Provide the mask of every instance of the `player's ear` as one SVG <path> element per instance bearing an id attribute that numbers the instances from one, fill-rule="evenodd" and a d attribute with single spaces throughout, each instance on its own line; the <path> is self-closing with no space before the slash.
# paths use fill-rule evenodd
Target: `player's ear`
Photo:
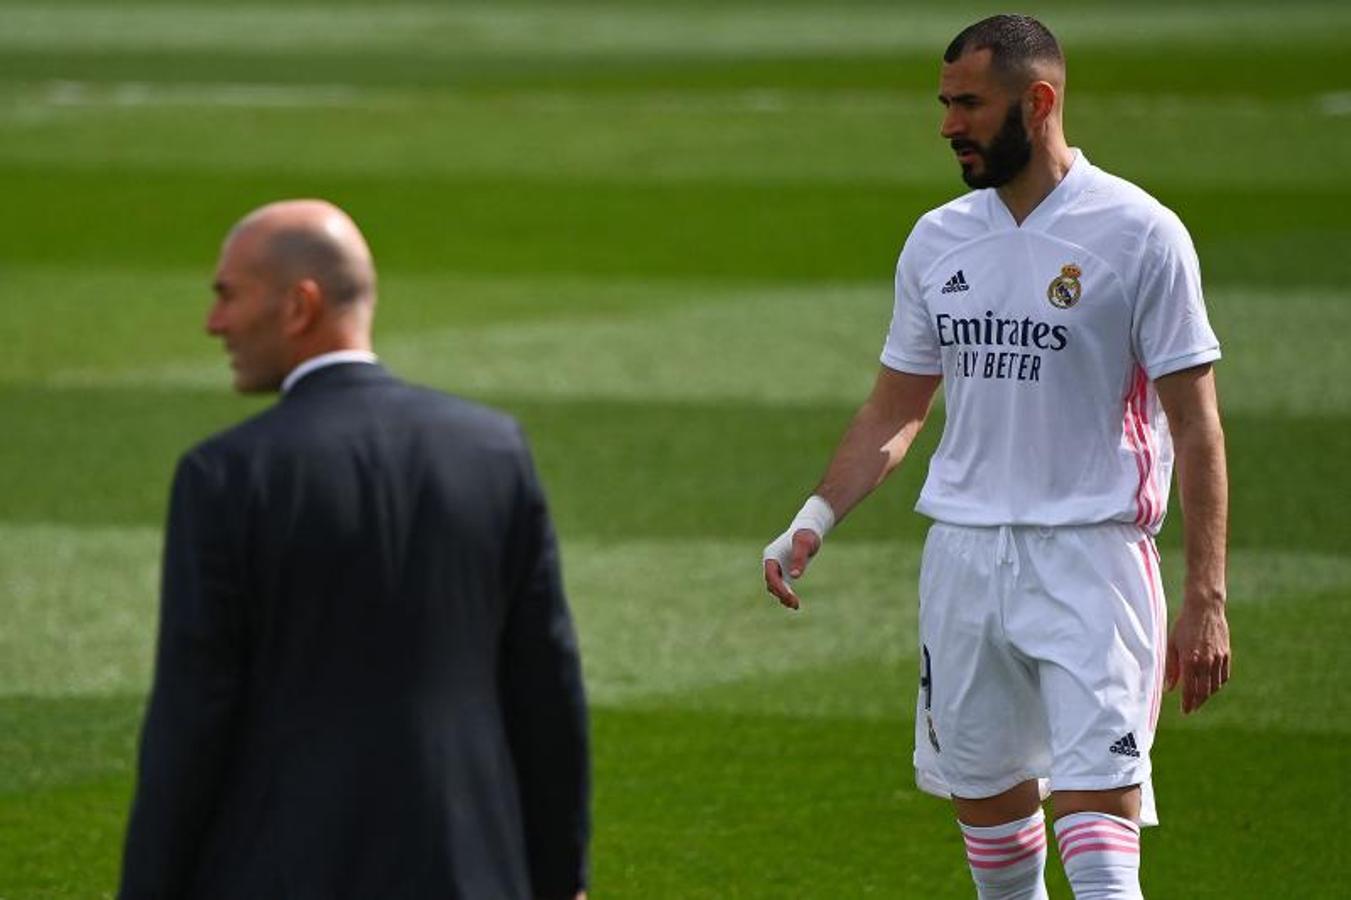
<path id="1" fill-rule="evenodd" d="M 311 330 L 321 317 L 323 302 L 322 290 L 314 279 L 302 279 L 294 284 L 288 292 L 284 302 L 284 328 L 287 336 L 293 337 Z"/>
<path id="2" fill-rule="evenodd" d="M 1030 129 L 1039 129 L 1051 115 L 1054 110 L 1056 101 L 1056 89 L 1052 84 L 1046 81 L 1035 81 L 1028 88 L 1023 98 L 1025 119 Z"/>

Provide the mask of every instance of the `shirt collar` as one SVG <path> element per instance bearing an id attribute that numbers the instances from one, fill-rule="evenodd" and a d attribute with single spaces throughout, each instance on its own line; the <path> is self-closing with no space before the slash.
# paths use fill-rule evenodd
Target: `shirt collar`
<path id="1" fill-rule="evenodd" d="M 281 386 L 281 391 L 284 395 L 299 381 L 307 375 L 319 369 L 338 364 L 353 363 L 375 364 L 379 360 L 373 352 L 361 350 L 340 350 L 322 354 L 309 358 L 298 365 L 286 376 Z"/>
<path id="2" fill-rule="evenodd" d="M 1093 167 L 1079 148 L 1071 148 L 1074 159 L 1066 174 L 1032 211 L 1018 227 L 1014 221 L 1013 217 L 994 188 L 988 191 L 995 223 L 1013 227 L 1041 229 L 1062 210 L 1079 193 L 1089 180 Z"/>

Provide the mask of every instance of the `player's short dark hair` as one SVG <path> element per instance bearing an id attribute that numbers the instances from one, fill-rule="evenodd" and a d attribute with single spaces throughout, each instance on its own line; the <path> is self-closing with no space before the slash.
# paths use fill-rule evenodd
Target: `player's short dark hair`
<path id="1" fill-rule="evenodd" d="M 1003 77 L 1010 80 L 1026 78 L 1036 63 L 1051 63 L 1063 68 L 1064 58 L 1056 38 L 1041 22 L 1031 16 L 1002 14 L 986 18 L 963 29 L 950 43 L 943 56 L 944 62 L 953 63 L 965 53 L 987 49 L 991 51 L 991 67 Z"/>

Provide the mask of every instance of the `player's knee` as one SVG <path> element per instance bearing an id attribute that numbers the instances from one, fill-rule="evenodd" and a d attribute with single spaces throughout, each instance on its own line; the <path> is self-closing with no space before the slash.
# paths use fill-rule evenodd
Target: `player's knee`
<path id="1" fill-rule="evenodd" d="M 1037 780 L 1027 780 L 1002 793 L 986 798 L 965 798 L 953 796 L 953 800 L 959 821 L 967 825 L 982 827 L 1002 825 L 1031 816 L 1040 806 L 1040 792 Z"/>
<path id="2" fill-rule="evenodd" d="M 1086 812 L 1100 812 L 1137 822 L 1140 820 L 1141 802 L 1141 787 L 1137 784 L 1114 789 L 1094 790 L 1054 791 L 1051 798 L 1054 818 L 1059 819 L 1072 814 Z"/>

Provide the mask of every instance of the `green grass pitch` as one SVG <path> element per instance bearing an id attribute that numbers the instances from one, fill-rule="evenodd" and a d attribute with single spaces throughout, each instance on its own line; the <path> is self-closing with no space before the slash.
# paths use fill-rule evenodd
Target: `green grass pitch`
<path id="1" fill-rule="evenodd" d="M 910 511 L 924 465 L 913 461 L 836 532 L 804 585 L 805 611 L 791 616 L 770 603 L 759 584 L 758 552 L 795 510 L 876 371 L 896 251 L 916 216 L 962 189 L 938 132 L 937 61 L 947 39 L 993 4 L 512 0 L 501 3 L 205 3 L 0 0 L 0 900 L 108 897 L 114 888 L 153 633 L 161 520 L 172 461 L 190 443 L 259 407 L 230 394 L 222 352 L 201 333 L 210 273 L 222 232 L 249 207 L 281 196 L 324 195 L 346 206 L 367 230 L 383 274 L 376 348 L 400 374 L 511 409 L 530 430 L 558 519 L 595 714 L 594 898 L 965 898 L 973 895 L 949 809 L 914 790 L 909 763 L 918 551 L 926 523 Z M 1351 897 L 1344 861 L 1351 733 L 1351 480 L 1351 224 L 1351 8 L 1340 2 L 1219 0 L 1193 3 L 1031 3 L 1068 48 L 1068 134 L 1097 164 L 1140 183 L 1178 211 L 1194 233 L 1226 358 L 1219 368 L 1233 483 L 1231 606 L 1237 661 L 1233 684 L 1201 714 L 1184 720 L 1170 702 L 1155 754 L 1162 827 L 1145 834 L 1144 883 L 1151 898 Z M 1180 521 L 1175 510 L 1163 540 L 1168 585 L 1178 596 Z M 1052 896 L 1070 896 L 1054 861 Z"/>

